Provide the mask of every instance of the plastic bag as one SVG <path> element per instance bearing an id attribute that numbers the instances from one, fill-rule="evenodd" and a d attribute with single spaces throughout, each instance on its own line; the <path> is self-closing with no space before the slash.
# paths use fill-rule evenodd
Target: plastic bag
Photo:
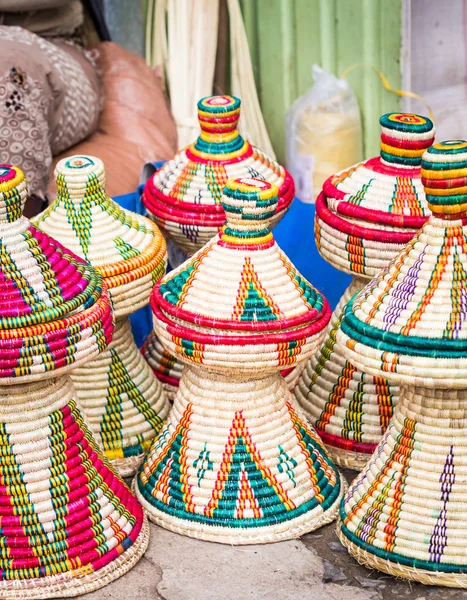
<path id="1" fill-rule="evenodd" d="M 305 202 L 314 202 L 321 190 L 324 182 L 329 176 L 362 160 L 362 137 L 360 112 L 356 98 L 347 81 L 323 70 L 317 65 L 313 65 L 312 72 L 315 83 L 307 92 L 293 103 L 286 116 L 286 130 L 287 146 L 286 159 L 287 167 L 294 179 L 297 197 Z"/>

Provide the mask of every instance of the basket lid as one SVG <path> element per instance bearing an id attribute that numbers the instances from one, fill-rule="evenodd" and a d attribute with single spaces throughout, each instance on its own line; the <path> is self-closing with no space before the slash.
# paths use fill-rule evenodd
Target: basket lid
<path id="1" fill-rule="evenodd" d="M 87 264 L 49 236 L 38 230 L 21 214 L 27 197 L 27 183 L 20 168 L 8 165 L 0 165 L 0 246 L 2 269 L 0 276 L 0 378 L 32 378 L 56 371 L 85 360 L 88 355 L 96 355 L 110 340 L 113 325 L 109 299 L 99 274 Z"/>
<path id="2" fill-rule="evenodd" d="M 165 241 L 156 225 L 147 218 L 124 209 L 111 199 L 105 192 L 105 174 L 103 162 L 95 157 L 78 155 L 62 159 L 56 166 L 55 174 L 58 193 L 54 202 L 34 220 L 42 230 L 58 239 L 78 255 L 92 264 L 101 274 L 110 290 L 117 312 L 119 301 L 118 295 L 113 290 L 122 286 L 144 288 L 148 299 L 154 281 L 160 278 L 165 271 L 165 260 L 166 248 Z"/>
<path id="3" fill-rule="evenodd" d="M 160 309 L 169 320 L 183 321 L 184 328 L 205 327 L 222 332 L 260 332 L 264 336 L 286 330 L 297 331 L 314 323 L 320 323 L 323 328 L 329 320 L 329 307 L 325 298 L 299 274 L 277 245 L 269 228 L 269 223 L 277 207 L 277 187 L 269 182 L 248 178 L 227 181 L 222 201 L 227 220 L 221 232 L 191 258 L 166 276 L 154 289 L 151 301 L 154 310 Z M 218 333 L 212 333 L 213 340 Z"/>
<path id="4" fill-rule="evenodd" d="M 190 225 L 222 226 L 225 220 L 222 208 L 222 197 L 223 189 L 228 179 L 246 177 L 263 179 L 279 187 L 279 199 L 277 211 L 284 211 L 292 201 L 294 196 L 293 180 L 283 167 L 254 147 L 239 134 L 237 127 L 240 114 L 241 100 L 232 96 L 221 95 L 203 98 L 198 103 L 198 118 L 201 130 L 200 135 L 194 143 L 181 151 L 150 178 L 146 186 L 143 201 L 150 214 L 157 215 L 159 222 L 163 220 Z"/>
<path id="5" fill-rule="evenodd" d="M 423 154 L 422 179 L 432 215 L 422 229 L 395 259 L 347 305 L 345 317 L 341 325 L 346 346 L 359 355 L 359 361 L 372 373 L 376 368 L 390 378 L 412 382 L 418 377 L 426 386 L 437 385 L 467 386 L 467 344 L 467 185 L 467 142 L 455 140 L 435 144 Z"/>
<path id="6" fill-rule="evenodd" d="M 421 180 L 421 168 L 422 154 L 434 142 L 434 125 L 428 118 L 410 113 L 389 113 L 381 117 L 381 147 L 380 156 L 357 164 L 329 178 L 325 183 L 316 203 L 316 236 L 318 248 L 326 260 L 341 270 L 371 278 L 379 271 L 400 248 L 408 242 L 428 218 L 429 213 Z"/>

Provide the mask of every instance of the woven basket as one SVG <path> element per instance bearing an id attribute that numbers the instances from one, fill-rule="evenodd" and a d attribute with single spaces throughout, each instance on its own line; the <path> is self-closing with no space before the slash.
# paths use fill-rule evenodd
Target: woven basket
<path id="1" fill-rule="evenodd" d="M 58 195 L 48 208 L 33 220 L 40 229 L 68 246 L 76 254 L 94 266 L 103 278 L 112 298 L 116 319 L 125 316 L 147 305 L 153 285 L 166 271 L 166 244 L 157 227 L 147 218 L 124 209 L 108 197 L 105 191 L 105 173 L 102 161 L 92 156 L 73 156 L 61 160 L 56 164 L 55 175 Z"/>
<path id="2" fill-rule="evenodd" d="M 170 402 L 173 402 L 176 393 L 178 388 L 183 369 L 183 363 L 174 356 L 165 350 L 153 331 L 145 338 L 141 351 L 145 359 L 153 371 L 154 375 L 158 378 L 161 383 Z"/>
<path id="3" fill-rule="evenodd" d="M 110 341 L 113 328 L 113 321 L 108 295 L 102 284 L 102 278 L 89 266 L 54 240 L 36 229 L 21 213 L 27 196 L 27 186 L 23 174 L 18 168 L 0 164 L 0 234 L 2 271 L 0 275 L 0 384 L 5 385 L 56 376 L 69 370 L 96 356 Z"/>
<path id="4" fill-rule="evenodd" d="M 114 326 L 110 300 L 100 275 L 82 260 L 45 234 L 35 229 L 21 214 L 28 190 L 22 172 L 15 167 L 0 165 L 0 246 L 2 254 L 2 269 L 0 277 L 0 465 L 1 481 L 0 508 L 0 544 L 3 549 L 0 558 L 0 597 L 13 599 L 64 597 L 80 595 L 97 589 L 127 572 L 141 557 L 147 547 L 149 531 L 145 516 L 135 497 L 109 466 L 87 427 L 79 410 L 70 378 L 62 374 L 96 356 L 110 342 Z"/>
<path id="5" fill-rule="evenodd" d="M 167 414 L 169 405 L 162 387 L 145 362 L 135 345 L 127 315 L 147 304 L 153 284 L 164 274 L 166 265 L 166 244 L 156 225 L 146 218 L 123 209 L 106 195 L 104 165 L 96 157 L 74 156 L 60 161 L 56 166 L 57 198 L 37 219 L 38 227 L 58 239 L 92 264 L 102 276 L 111 296 L 117 319 L 115 339 L 107 351 L 72 374 L 78 396 L 86 416 L 106 454 L 120 474 L 127 476 L 134 474 L 151 441 L 159 431 Z"/>
<path id="6" fill-rule="evenodd" d="M 230 96 L 214 96 L 202 99 L 198 104 L 198 114 L 201 132 L 196 142 L 180 152 L 168 162 L 147 182 L 142 198 L 149 216 L 157 223 L 166 236 L 189 256 L 209 242 L 224 225 L 225 217 L 221 202 L 223 187 L 229 178 L 250 177 L 263 178 L 279 187 L 278 207 L 270 222 L 272 227 L 282 218 L 290 206 L 294 196 L 293 180 L 285 169 L 245 141 L 237 131 L 241 100 Z M 171 357 L 167 351 L 160 352 L 161 343 L 152 332 L 141 350 L 151 365 L 155 374 L 161 381 L 170 398 L 175 394 L 183 367 L 176 357 Z M 295 372 L 291 378 L 291 390 L 298 376 Z"/>
<path id="7" fill-rule="evenodd" d="M 368 375 L 354 367 L 335 347 L 336 332 L 341 322 L 344 307 L 352 296 L 364 286 L 364 281 L 354 277 L 336 308 L 327 329 L 324 343 L 320 350 L 308 360 L 295 388 L 295 396 L 300 407 L 314 425 L 334 461 L 340 466 L 360 470 L 365 465 L 385 431 L 398 400 L 399 386 L 389 384 L 388 379 Z"/>
<path id="8" fill-rule="evenodd" d="M 420 175 L 421 157 L 425 149 L 432 145 L 434 138 L 433 123 L 425 117 L 409 114 L 390 113 L 381 117 L 381 149 L 380 156 L 353 166 L 329 178 L 325 183 L 316 203 L 315 235 L 318 249 L 324 258 L 338 269 L 354 275 L 372 278 L 400 251 L 427 219 L 428 213 Z"/>
<path id="9" fill-rule="evenodd" d="M 186 363 L 168 420 L 143 463 L 135 482 L 136 493 L 152 520 L 166 528 L 194 537 L 225 543 L 245 544 L 270 542 L 297 537 L 333 519 L 343 490 L 340 477 L 314 431 L 292 408 L 293 399 L 278 371 L 294 366 L 313 352 L 320 343 L 331 313 L 326 301 L 296 270 L 277 246 L 267 225 L 276 208 L 278 188 L 264 181 L 245 178 L 227 182 L 223 199 L 228 221 L 221 232 L 190 259 L 166 276 L 155 288 L 151 298 L 156 332 L 164 348 Z"/>
<path id="10" fill-rule="evenodd" d="M 424 149 L 433 143 L 433 124 L 428 119 L 415 115 L 394 113 L 381 117 L 381 153 L 379 157 L 358 164 L 328 179 L 317 201 L 315 228 L 317 245 L 322 256 L 337 268 L 353 275 L 353 280 L 334 312 L 321 350 L 307 362 L 295 390 L 295 395 L 300 406 L 316 428 L 338 465 L 358 469 L 363 467 L 385 431 L 398 400 L 398 386 L 390 384 L 384 377 L 372 377 L 346 359 L 335 346 L 336 334 L 340 325 L 343 307 L 354 293 L 362 289 L 367 280 L 383 269 L 426 220 L 428 211 L 421 179 L 421 157 Z"/>
<path id="11" fill-rule="evenodd" d="M 96 590 L 124 574 L 141 558 L 148 545 L 149 531 L 142 509 L 126 486 L 114 473 L 98 448 L 77 407 L 70 379 L 66 376 L 44 382 L 6 386 L 0 386 L 0 412 L 2 471 L 2 500 L 0 508 L 2 523 L 1 540 L 8 553 L 0 561 L 1 571 L 0 592 L 1 598 L 43 598 L 77 596 Z"/>
<path id="12" fill-rule="evenodd" d="M 123 476 L 132 476 L 141 462 L 153 439 L 160 430 L 168 413 L 169 405 L 162 388 L 152 374 L 151 369 L 138 350 L 133 337 L 129 319 L 120 319 L 117 323 L 111 344 L 96 359 L 73 371 L 72 378 L 77 391 L 77 397 L 97 440 L 105 450 L 107 456 L 116 470 Z"/>
<path id="13" fill-rule="evenodd" d="M 221 201 L 223 188 L 229 178 L 256 177 L 274 184 L 279 188 L 279 199 L 276 212 L 271 219 L 273 225 L 279 221 L 288 209 L 294 197 L 293 180 L 286 170 L 243 139 L 238 132 L 237 126 L 240 115 L 240 100 L 231 96 L 212 96 L 200 100 L 198 104 L 198 116 L 201 132 L 196 142 L 180 152 L 168 162 L 147 182 L 142 198 L 149 215 L 159 226 L 165 235 L 173 239 L 176 244 L 188 254 L 193 254 L 211 240 L 224 225 L 225 218 Z"/>
<path id="14" fill-rule="evenodd" d="M 337 335 L 337 345 L 348 359 L 375 375 L 385 375 L 401 384 L 399 403 L 386 433 L 363 472 L 353 483 L 341 508 L 340 536 L 351 553 L 364 564 L 396 575 L 430 584 L 467 588 L 465 542 L 467 536 L 464 473 L 467 462 L 467 307 L 463 297 L 467 286 L 467 204 L 464 183 L 467 179 L 467 142 L 455 141 L 436 144 L 423 155 L 422 175 L 429 206 L 433 214 L 418 234 L 382 273 L 349 302 Z"/>

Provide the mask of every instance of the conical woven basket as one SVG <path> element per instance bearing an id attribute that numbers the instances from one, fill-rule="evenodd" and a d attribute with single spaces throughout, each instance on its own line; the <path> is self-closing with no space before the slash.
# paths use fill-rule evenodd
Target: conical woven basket
<path id="1" fill-rule="evenodd" d="M 0 597 L 5 598 L 43 598 L 77 596 L 97 589 L 127 572 L 141 557 L 147 547 L 149 531 L 143 511 L 130 491 L 112 470 L 96 444 L 79 411 L 70 379 L 65 373 L 96 356 L 111 340 L 114 325 L 109 297 L 99 274 L 82 260 L 30 224 L 21 214 L 28 191 L 23 174 L 16 167 L 0 165 L 0 247 L 2 255 L 2 270 L 0 276 L 0 522 L 0 544 L 3 549 L 0 555 Z"/>
<path id="2" fill-rule="evenodd" d="M 344 307 L 356 291 L 360 291 L 364 286 L 361 280 L 354 278 L 342 297 L 332 316 L 326 332 L 325 341 L 320 350 L 308 360 L 295 388 L 295 396 L 300 407 L 311 420 L 333 459 L 338 465 L 354 469 L 363 468 L 386 430 L 398 399 L 399 390 L 397 385 L 391 385 L 386 378 L 368 375 L 355 367 L 335 348 L 336 333 L 341 321 Z"/>
<path id="3" fill-rule="evenodd" d="M 255 177 L 275 184 L 279 189 L 279 199 L 276 211 L 272 218 L 273 224 L 277 223 L 286 212 L 294 198 L 294 186 L 292 178 L 285 169 L 242 138 L 237 130 L 241 101 L 233 96 L 213 96 L 201 99 L 198 104 L 198 116 L 201 132 L 196 142 L 181 151 L 169 161 L 147 182 L 142 199 L 150 217 L 155 220 L 165 235 L 169 236 L 186 254 L 193 254 L 214 237 L 224 224 L 225 217 L 221 202 L 223 188 L 229 178 Z"/>
<path id="4" fill-rule="evenodd" d="M 161 429 L 163 420 L 167 417 L 169 406 L 162 387 L 153 375 L 150 367 L 136 347 L 128 318 L 117 321 L 112 343 L 96 359 L 75 370 L 72 375 L 73 382 L 80 391 L 78 395 L 83 410 L 96 439 L 105 450 L 114 467 L 123 476 L 130 476 L 134 474 L 152 440 Z"/>
<path id="5" fill-rule="evenodd" d="M 158 224 L 163 232 L 188 255 L 193 254 L 214 237 L 224 224 L 225 217 L 221 202 L 223 188 L 229 178 L 256 177 L 275 184 L 279 189 L 278 207 L 271 220 L 272 225 L 276 224 L 286 213 L 294 197 L 294 187 L 292 178 L 284 168 L 244 140 L 238 133 L 237 126 L 240 115 L 241 100 L 230 96 L 214 96 L 202 99 L 198 104 L 198 114 L 201 132 L 196 142 L 180 152 L 168 162 L 147 182 L 142 198 L 149 216 Z M 170 398 L 175 393 L 183 366 L 176 357 L 170 357 L 165 350 L 162 354 L 159 349 L 161 345 L 153 332 L 146 341 L 142 353 L 151 365 L 155 374 L 161 381 Z M 294 372 L 290 379 L 291 390 L 299 374 Z"/>
<path id="6" fill-rule="evenodd" d="M 390 113 L 381 117 L 381 149 L 380 156 L 355 165 L 329 178 L 325 183 L 316 203 L 315 237 L 318 248 L 323 257 L 337 268 L 350 274 L 372 279 L 401 250 L 428 218 L 429 214 L 421 181 L 420 165 L 423 151 L 434 143 L 434 125 L 428 118 L 410 114 Z"/>
<path id="7" fill-rule="evenodd" d="M 98 589 L 126 573 L 143 555 L 148 545 L 149 529 L 141 507 L 125 484 L 117 477 L 99 450 L 78 409 L 70 379 L 63 376 L 49 381 L 0 387 L 0 407 L 2 490 L 0 513 L 2 524 L 0 539 L 7 552 L 0 560 L 1 573 L 0 594 L 2 598 L 43 598 L 77 596 Z"/>
<path id="8" fill-rule="evenodd" d="M 166 259 L 166 244 L 157 227 L 149 219 L 122 209 L 105 194 L 105 173 L 102 161 L 94 157 L 76 156 L 60 160 L 55 171 L 58 194 L 57 199 L 36 219 L 39 227 L 62 242 L 92 264 L 101 274 L 111 296 L 118 320 L 113 344 L 98 358 L 72 373 L 78 396 L 89 423 L 108 458 L 122 475 L 133 475 L 150 443 L 160 429 L 169 407 L 163 388 L 146 363 L 135 345 L 127 315 L 148 303 L 152 285 L 165 273 Z"/>
<path id="9" fill-rule="evenodd" d="M 363 472 L 353 483 L 341 508 L 340 537 L 351 553 L 364 564 L 396 575 L 428 584 L 467 587 L 465 474 L 467 462 L 467 317 L 467 305 L 464 300 L 467 287 L 467 198 L 465 184 L 467 180 L 467 143 L 456 140 L 433 145 L 423 156 L 422 175 L 429 206 L 433 214 L 418 234 L 384 271 L 349 302 L 337 335 L 337 345 L 352 362 L 374 375 L 385 375 L 401 384 L 399 403 L 386 433 Z"/>
<path id="10" fill-rule="evenodd" d="M 299 405 L 316 428 L 338 465 L 358 469 L 363 467 L 386 429 L 398 399 L 398 385 L 388 383 L 387 378 L 371 376 L 344 358 L 334 343 L 342 317 L 342 309 L 352 294 L 362 289 L 366 282 L 387 264 L 427 219 L 428 210 L 421 179 L 421 157 L 424 149 L 432 143 L 434 132 L 432 122 L 415 114 L 385 114 L 381 119 L 381 153 L 378 157 L 351 167 L 327 180 L 317 203 L 315 229 L 317 245 L 322 256 L 337 268 L 353 275 L 353 280 L 334 312 L 323 346 L 317 354 L 308 361 L 295 388 L 295 395 Z"/>
<path id="11" fill-rule="evenodd" d="M 277 246 L 267 226 L 276 209 L 278 188 L 264 181 L 244 178 L 227 182 L 223 199 L 228 221 L 220 233 L 188 261 L 167 275 L 153 291 L 151 305 L 155 314 L 155 330 L 163 346 L 190 366 L 184 369 L 167 423 L 155 441 L 135 480 L 135 490 L 152 520 L 166 528 L 201 539 L 236 544 L 264 543 L 297 537 L 333 519 L 343 490 L 341 480 L 317 435 L 292 407 L 292 397 L 278 371 L 294 366 L 313 352 L 319 344 L 330 315 L 326 301 L 296 270 Z"/>
<path id="12" fill-rule="evenodd" d="M 63 159 L 56 164 L 55 175 L 58 195 L 47 209 L 33 220 L 40 229 L 68 246 L 74 253 L 93 265 L 103 278 L 112 298 L 116 319 L 130 314 L 147 304 L 154 283 L 166 272 L 166 244 L 157 227 L 147 218 L 124 209 L 107 196 L 105 189 L 105 170 L 101 160 L 91 156 L 72 156 Z"/>

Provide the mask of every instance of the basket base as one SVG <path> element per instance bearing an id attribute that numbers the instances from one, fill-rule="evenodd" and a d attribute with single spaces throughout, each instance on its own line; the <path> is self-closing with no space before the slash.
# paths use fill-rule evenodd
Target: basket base
<path id="1" fill-rule="evenodd" d="M 342 479 L 316 433 L 293 407 L 292 396 L 283 378 L 276 374 L 264 378 L 248 380 L 230 380 L 227 376 L 186 365 L 175 400 L 167 422 L 145 458 L 135 481 L 135 493 L 152 520 L 166 529 L 200 539 L 230 544 L 248 544 L 265 543 L 295 538 L 335 519 L 343 489 Z"/>
<path id="2" fill-rule="evenodd" d="M 71 375 L 83 413 L 98 442 L 112 465 L 121 476 L 125 477 L 134 475 L 153 439 L 161 429 L 170 407 L 161 384 L 139 351 L 134 340 L 129 319 L 125 317 L 117 320 L 112 343 L 96 359 L 73 371 Z"/>
<path id="3" fill-rule="evenodd" d="M 0 581 L 0 598 L 5 599 L 17 600 L 22 599 L 38 600 L 52 598 L 74 597 L 89 593 L 103 587 L 127 573 L 143 556 L 149 544 L 149 521 L 144 516 L 144 522 L 141 530 L 133 545 L 119 557 L 101 569 L 90 573 L 77 574 L 74 570 L 48 577 L 33 579 Z"/>
<path id="4" fill-rule="evenodd" d="M 139 494 L 135 479 L 132 487 L 135 494 L 142 505 L 151 521 L 164 528 L 178 534 L 205 541 L 234 545 L 248 545 L 272 543 L 296 539 L 321 527 L 335 520 L 338 513 L 340 503 L 346 488 L 341 477 L 341 490 L 333 505 L 323 513 L 311 519 L 305 514 L 300 517 L 275 525 L 253 528 L 232 528 L 213 525 L 205 525 L 176 517 L 170 516 L 151 505 Z"/>
<path id="5" fill-rule="evenodd" d="M 367 453 L 363 453 L 355 451 L 339 448 L 325 443 L 326 448 L 333 461 L 338 467 L 351 469 L 357 471 L 361 471 L 371 457 L 371 454 Z M 318 429 L 318 434 L 320 434 Z"/>
<path id="6" fill-rule="evenodd" d="M 396 577 L 418 582 L 427 585 L 435 585 L 456 588 L 467 588 L 467 574 L 463 574 L 449 573 L 440 571 L 436 572 L 423 569 L 411 568 L 394 562 L 387 559 L 384 560 L 368 552 L 362 548 L 351 542 L 341 529 L 342 525 L 340 518 L 337 523 L 336 532 L 340 541 L 352 557 L 360 564 L 370 569 L 375 569 L 389 575 Z"/>

